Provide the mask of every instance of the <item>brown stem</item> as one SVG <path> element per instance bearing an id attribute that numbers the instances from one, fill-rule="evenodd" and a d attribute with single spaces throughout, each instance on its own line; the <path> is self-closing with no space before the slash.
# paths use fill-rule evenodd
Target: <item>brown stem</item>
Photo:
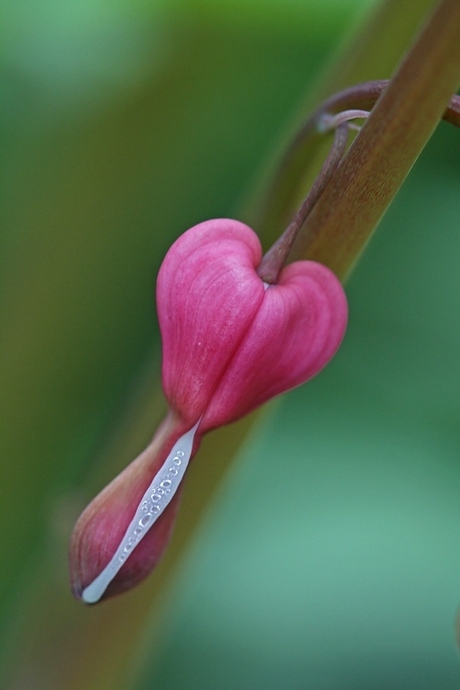
<path id="1" fill-rule="evenodd" d="M 315 204 L 324 190 L 343 157 L 347 145 L 349 126 L 347 121 L 339 124 L 335 130 L 333 143 L 328 155 L 309 193 L 286 230 L 272 246 L 264 256 L 257 270 L 259 276 L 268 284 L 276 283 L 279 273 L 284 265 L 298 233 Z"/>
<path id="2" fill-rule="evenodd" d="M 344 122 L 348 122 L 350 128 L 356 128 L 359 132 L 360 126 L 352 123 L 352 120 L 357 119 L 366 119 L 370 113 L 368 110 L 356 109 L 348 109 L 340 112 L 334 115 L 332 114 L 324 114 L 318 124 L 318 129 L 320 132 L 325 133 L 334 129 Z"/>
<path id="3" fill-rule="evenodd" d="M 459 98 L 450 96 L 458 87 L 460 80 L 460 3 L 456 0 L 441 0 L 388 85 L 376 86 L 383 91 L 371 113 L 306 222 L 298 244 L 293 249 L 293 258 L 310 258 L 326 265 L 342 278 L 347 275 L 442 117 L 456 125 L 460 123 Z"/>
<path id="4" fill-rule="evenodd" d="M 389 84 L 389 80 L 367 82 L 350 87 L 330 97 L 319 106 L 299 131 L 288 150 L 280 169 L 280 175 L 288 164 L 290 158 L 305 139 L 314 134 L 323 134 L 335 128 L 334 142 L 323 166 L 308 195 L 286 230 L 265 254 L 258 269 L 259 276 L 267 283 L 271 284 L 276 282 L 279 274 L 287 259 L 296 237 L 337 169 L 345 152 L 350 126 L 349 120 L 368 117 L 370 109 L 374 106 Z M 454 94 L 442 116 L 444 120 L 460 128 L 460 96 Z"/>
<path id="5" fill-rule="evenodd" d="M 347 88 L 334 94 L 322 103 L 312 114 L 298 131 L 287 150 L 279 169 L 277 177 L 281 176 L 290 159 L 295 153 L 299 146 L 309 137 L 324 132 L 324 118 L 332 115 L 339 114 L 343 111 L 355 109 L 370 111 L 389 84 L 391 80 L 376 80 L 361 83 Z M 460 128 L 460 96 L 453 95 L 442 117 L 446 121 Z M 276 179 L 274 185 L 278 184 Z"/>

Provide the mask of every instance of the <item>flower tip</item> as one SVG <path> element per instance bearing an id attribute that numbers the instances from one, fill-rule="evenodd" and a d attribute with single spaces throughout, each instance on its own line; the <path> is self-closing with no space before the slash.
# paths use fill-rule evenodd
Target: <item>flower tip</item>
<path id="1" fill-rule="evenodd" d="M 123 540 L 127 522 L 119 522 L 122 526 L 114 531 L 107 528 L 103 512 L 94 512 L 91 520 L 88 519 L 87 511 L 92 508 L 91 504 L 77 523 L 71 541 L 69 557 L 71 588 L 74 597 L 81 602 L 91 605 L 125 592 L 139 584 L 155 567 L 160 559 L 169 541 L 175 520 L 180 492 L 172 500 L 170 504 L 141 542 L 129 554 L 129 558 L 124 554 L 117 559 L 116 555 Z"/>
<path id="2" fill-rule="evenodd" d="M 170 539 L 181 494 L 181 484 L 194 448 L 200 443 L 196 435 L 200 421 L 183 434 L 173 419 L 170 424 L 166 424 L 164 431 L 170 437 L 165 441 L 153 443 L 92 501 L 77 521 L 71 539 L 69 554 L 72 592 L 77 599 L 89 605 L 129 590 L 143 580 L 156 566 Z"/>

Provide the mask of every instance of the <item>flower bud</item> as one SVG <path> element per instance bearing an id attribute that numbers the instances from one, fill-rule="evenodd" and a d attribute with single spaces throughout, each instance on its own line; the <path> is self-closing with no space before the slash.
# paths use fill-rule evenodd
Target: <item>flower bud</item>
<path id="1" fill-rule="evenodd" d="M 191 426 L 201 417 L 200 432 L 232 422 L 278 394 L 302 384 L 321 370 L 335 353 L 343 337 L 347 320 L 347 302 L 341 283 L 329 269 L 314 262 L 300 261 L 285 267 L 274 285 L 265 284 L 256 272 L 262 256 L 259 239 L 249 227 L 233 220 L 217 219 L 199 224 L 182 235 L 170 249 L 160 270 L 157 286 L 157 304 L 163 347 L 163 387 L 171 408 Z"/>
<path id="2" fill-rule="evenodd" d="M 281 271 L 276 284 L 265 284 L 256 272 L 262 257 L 260 241 L 250 228 L 237 221 L 221 219 L 198 224 L 180 237 L 169 250 L 159 272 L 157 287 L 157 303 L 163 350 L 162 380 L 171 413 L 151 445 L 93 500 L 78 521 L 72 537 L 70 555 L 73 592 L 88 603 L 125 591 L 139 582 L 155 567 L 169 540 L 178 504 L 181 482 L 189 461 L 197 451 L 202 434 L 211 429 L 234 421 L 275 396 L 303 383 L 320 371 L 336 352 L 344 333 L 347 319 L 347 303 L 341 284 L 330 270 L 314 262 L 300 261 L 287 266 Z"/>
<path id="3" fill-rule="evenodd" d="M 147 510 L 139 509 L 139 516 L 134 520 L 147 490 L 174 448 L 183 431 L 174 417 L 169 414 L 151 444 L 93 499 L 79 518 L 72 533 L 69 554 L 72 591 L 77 598 L 89 603 L 126 591 L 141 581 L 156 565 L 169 541 L 180 499 L 180 490 L 172 494 L 171 499 L 158 516 L 154 515 L 157 505 L 150 501 Z M 94 587 L 98 577 L 111 566 L 113 570 L 106 579 L 106 584 Z M 198 438 L 192 452 L 197 450 L 199 443 Z M 88 588 L 93 584 L 94 592 Z M 115 558 L 118 548 L 120 552 Z"/>

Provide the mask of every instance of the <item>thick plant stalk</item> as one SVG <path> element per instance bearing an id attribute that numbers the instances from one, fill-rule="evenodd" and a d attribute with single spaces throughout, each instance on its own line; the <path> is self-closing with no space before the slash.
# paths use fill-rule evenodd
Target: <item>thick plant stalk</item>
<path id="1" fill-rule="evenodd" d="M 340 277 L 345 278 L 433 132 L 460 82 L 460 4 L 455 0 L 442 0 L 380 98 L 357 138 L 306 222 L 305 228 L 293 255 L 307 257 L 326 264 Z"/>
<path id="2" fill-rule="evenodd" d="M 277 186 L 283 179 L 283 174 L 289 167 L 298 150 L 304 143 L 336 128 L 334 142 L 322 168 L 305 200 L 284 232 L 266 253 L 258 269 L 258 274 L 269 283 L 275 281 L 278 274 L 287 261 L 293 245 L 321 195 L 326 188 L 340 164 L 346 150 L 349 133 L 353 128 L 359 131 L 360 127 L 351 121 L 357 119 L 367 119 L 372 109 L 389 85 L 390 80 L 380 80 L 367 82 L 350 87 L 339 92 L 327 99 L 317 108 L 300 129 L 287 150 L 273 183 L 272 193 L 276 194 Z M 454 94 L 442 116 L 444 120 L 460 129 L 460 96 Z M 308 244 L 309 237 L 303 237 L 304 244 Z"/>
<path id="3" fill-rule="evenodd" d="M 336 48 L 327 64 L 320 73 L 280 142 L 278 147 L 261 174 L 261 180 L 245 211 L 245 220 L 258 230 L 267 248 L 279 237 L 280 229 L 286 227 L 313 181 L 327 150 L 321 137 L 311 138 L 299 147 L 288 168 L 283 171 L 283 180 L 279 179 L 276 195 L 267 193 L 267 186 L 271 190 L 272 178 L 294 133 L 305 119 L 305 114 L 311 111 L 332 94 L 349 86 L 370 80 L 389 78 L 408 47 L 423 19 L 435 4 L 435 0 L 384 0 L 371 10 L 368 16 L 343 43 Z"/>

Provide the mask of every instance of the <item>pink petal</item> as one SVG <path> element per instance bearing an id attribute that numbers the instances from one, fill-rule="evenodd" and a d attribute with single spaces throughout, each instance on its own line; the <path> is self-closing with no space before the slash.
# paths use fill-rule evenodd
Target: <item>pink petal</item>
<path id="1" fill-rule="evenodd" d="M 261 260 L 260 241 L 250 228 L 234 220 L 218 219 L 205 222 L 193 227 L 178 239 L 168 252 L 159 272 L 157 287 L 157 305 L 163 345 L 163 388 L 171 406 L 191 427 L 205 411 L 229 363 L 242 342 L 255 317 L 264 297 L 264 285 L 254 270 Z"/>
<path id="2" fill-rule="evenodd" d="M 69 552 L 71 580 L 74 595 L 80 599 L 85 588 L 90 585 L 111 560 L 141 500 L 144 493 L 177 439 L 185 430 L 173 417 L 169 417 L 159 430 L 153 442 L 101 492 L 90 503 L 77 521 L 72 535 Z M 181 488 L 143 539 L 132 552 L 104 593 L 105 598 L 121 593 L 133 587 L 148 575 L 160 559 L 169 541 L 180 501 Z M 200 443 L 197 437 L 194 449 L 195 453 Z"/>
<path id="3" fill-rule="evenodd" d="M 335 353 L 343 337 L 347 320 L 347 302 L 342 286 L 333 273 L 325 267 L 314 262 L 300 261 L 286 267 L 281 273 L 278 284 L 269 287 L 250 327 L 228 366 L 209 404 L 200 427 L 204 431 L 235 420 L 275 396 L 305 382 L 321 370 Z"/>

